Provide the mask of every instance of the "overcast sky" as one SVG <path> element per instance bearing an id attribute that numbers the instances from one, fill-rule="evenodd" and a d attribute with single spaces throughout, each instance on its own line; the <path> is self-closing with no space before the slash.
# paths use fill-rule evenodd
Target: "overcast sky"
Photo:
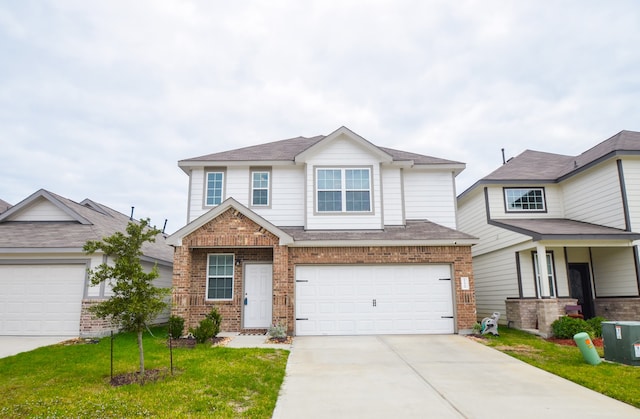
<path id="1" fill-rule="evenodd" d="M 134 205 L 136 218 L 150 218 L 160 228 L 167 217 L 167 233 L 185 225 L 188 178 L 177 166 L 177 160 L 293 137 L 325 135 L 344 125 L 376 145 L 465 162 L 468 168 L 457 178 L 458 194 L 502 164 L 501 147 L 510 158 L 528 149 L 576 155 L 624 129 L 640 131 L 640 1 L 424 1 L 277 0 L 261 1 L 22 1 L 4 1 L 0 7 L 0 198 L 14 205 L 42 187 L 77 202 L 87 197 L 127 214 Z"/>

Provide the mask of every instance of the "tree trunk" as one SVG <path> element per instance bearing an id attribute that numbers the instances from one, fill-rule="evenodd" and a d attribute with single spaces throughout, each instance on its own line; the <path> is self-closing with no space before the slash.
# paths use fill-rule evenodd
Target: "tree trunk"
<path id="1" fill-rule="evenodd" d="M 137 331 L 137 337 L 139 353 L 140 371 L 140 376 L 142 380 L 143 384 L 144 382 L 145 374 L 144 365 L 144 361 L 143 342 L 142 337 L 143 339 L 143 332 L 141 329 Z"/>

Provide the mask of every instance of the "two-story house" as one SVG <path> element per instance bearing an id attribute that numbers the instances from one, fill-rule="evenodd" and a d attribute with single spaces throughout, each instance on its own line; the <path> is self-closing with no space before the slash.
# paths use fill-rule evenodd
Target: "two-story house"
<path id="1" fill-rule="evenodd" d="M 189 177 L 188 224 L 169 237 L 167 241 L 175 247 L 173 290 L 173 314 L 186 318 L 186 327 L 193 327 L 215 306 L 223 316 L 222 329 L 226 331 L 266 330 L 272 324 L 284 324 L 289 332 L 298 335 L 340 335 L 394 333 L 453 333 L 471 330 L 476 320 L 471 251 L 475 238 L 456 229 L 455 177 L 465 168 L 464 163 L 379 147 L 342 126 L 328 136 L 300 137 L 222 152 L 179 161 L 178 165 Z"/>
<path id="2" fill-rule="evenodd" d="M 495 311 L 506 313 L 501 319 L 520 329 L 536 329 L 545 335 L 550 333 L 550 324 L 566 311 L 566 306 L 579 305 L 585 318 L 601 316 L 609 320 L 637 320 L 640 316 L 638 239 L 640 228 L 640 132 L 623 131 L 577 156 L 570 156 L 527 150 L 477 182 L 458 197 L 459 229 L 480 238 L 479 243 L 472 249 L 479 317 Z"/>

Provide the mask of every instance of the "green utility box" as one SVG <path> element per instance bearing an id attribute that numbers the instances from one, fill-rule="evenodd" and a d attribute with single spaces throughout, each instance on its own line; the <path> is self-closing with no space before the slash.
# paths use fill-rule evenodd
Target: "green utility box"
<path id="1" fill-rule="evenodd" d="M 616 321 L 612 322 L 602 322 L 602 334 L 604 345 L 604 356 L 606 360 L 634 366 L 640 366 L 640 322 L 636 321 Z"/>

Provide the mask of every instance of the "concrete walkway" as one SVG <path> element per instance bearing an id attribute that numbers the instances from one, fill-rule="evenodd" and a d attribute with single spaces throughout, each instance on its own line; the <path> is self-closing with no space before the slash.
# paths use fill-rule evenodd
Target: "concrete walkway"
<path id="1" fill-rule="evenodd" d="M 300 418 L 479 418 L 545 418 L 640 418 L 640 410 L 538 369 L 467 338 L 456 335 L 421 335 L 415 336 L 303 337 L 296 337 L 288 363 L 286 376 L 273 416 L 277 419 Z"/>
<path id="2" fill-rule="evenodd" d="M 0 358 L 2 358 L 15 355 L 19 353 L 31 351 L 40 347 L 47 346 L 59 343 L 72 338 L 73 337 L 47 336 L 0 336 Z"/>

